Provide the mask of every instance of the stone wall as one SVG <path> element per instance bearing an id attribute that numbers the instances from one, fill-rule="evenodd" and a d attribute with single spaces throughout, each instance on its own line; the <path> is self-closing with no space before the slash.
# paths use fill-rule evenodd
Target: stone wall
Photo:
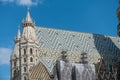
<path id="1" fill-rule="evenodd" d="M 65 62 L 61 60 L 62 61 L 57 62 L 57 65 L 59 66 L 56 66 L 60 68 L 57 68 L 59 72 L 58 71 L 58 76 L 59 80 L 96 80 L 95 67 L 93 64 L 83 64 L 77 63 Z"/>

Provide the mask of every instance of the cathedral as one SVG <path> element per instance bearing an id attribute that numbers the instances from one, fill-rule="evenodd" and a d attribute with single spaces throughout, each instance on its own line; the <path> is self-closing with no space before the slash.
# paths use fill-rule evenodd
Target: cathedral
<path id="1" fill-rule="evenodd" d="M 28 9 L 25 20 L 22 23 L 22 33 L 20 32 L 20 28 L 18 28 L 18 32 L 14 40 L 14 49 L 12 53 L 10 58 L 11 68 L 11 80 L 120 80 L 119 76 L 120 74 L 120 68 L 119 70 L 120 64 L 120 58 L 119 60 L 120 52 L 120 39 L 119 37 L 109 36 L 98 34 L 87 33 L 70 31 L 55 29 L 49 28 L 45 28 L 40 26 L 36 26 L 33 21 L 30 15 L 30 11 Z M 118 20 L 120 20 L 120 10 L 118 7 L 118 14 L 117 12 Z M 120 23 L 118 26 L 118 34 L 120 37 Z"/>

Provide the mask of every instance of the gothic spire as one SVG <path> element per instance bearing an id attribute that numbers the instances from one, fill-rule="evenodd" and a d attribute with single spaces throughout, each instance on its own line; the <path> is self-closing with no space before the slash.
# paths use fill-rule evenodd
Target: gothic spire
<path id="1" fill-rule="evenodd" d="M 18 31 L 16 36 L 14 40 L 16 44 L 18 41 L 19 43 L 19 41 L 21 37 L 20 31 L 20 27 L 18 27 Z"/>
<path id="2" fill-rule="evenodd" d="M 29 41 L 27 40 L 32 41 L 37 41 L 35 30 L 35 26 L 33 21 L 32 20 L 30 16 L 29 8 L 28 7 L 26 18 L 22 23 L 23 30 L 22 35 L 21 42 L 22 40 L 25 41 L 23 40 Z"/>
<path id="3" fill-rule="evenodd" d="M 26 18 L 27 19 L 23 20 L 22 26 L 24 27 L 28 27 L 29 26 L 34 27 L 34 23 L 31 18 L 29 8 L 28 8 L 26 16 Z"/>
<path id="4" fill-rule="evenodd" d="M 32 20 L 30 14 L 30 9 L 28 7 L 26 18 L 27 23 L 28 22 L 32 22 Z"/>

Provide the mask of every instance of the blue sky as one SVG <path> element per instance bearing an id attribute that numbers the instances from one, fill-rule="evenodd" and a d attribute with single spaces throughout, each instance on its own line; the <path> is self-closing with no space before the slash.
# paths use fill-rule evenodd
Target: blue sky
<path id="1" fill-rule="evenodd" d="M 14 47 L 14 38 L 16 35 L 18 26 L 20 26 L 22 31 L 22 25 L 21 27 L 22 21 L 26 15 L 28 4 L 30 7 L 30 11 L 32 19 L 34 20 L 37 26 L 41 26 L 50 28 L 54 28 L 68 30 L 83 32 L 93 33 L 102 34 L 106 35 L 117 36 L 117 28 L 118 22 L 116 14 L 117 14 L 118 2 L 118 0 L 0 0 L 0 44 L 0 80 L 9 80 L 10 76 L 10 66 L 9 61 L 10 55 Z"/>

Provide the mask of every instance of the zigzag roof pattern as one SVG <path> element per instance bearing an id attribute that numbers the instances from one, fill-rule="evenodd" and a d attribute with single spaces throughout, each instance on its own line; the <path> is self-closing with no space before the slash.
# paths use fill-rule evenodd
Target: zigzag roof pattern
<path id="1" fill-rule="evenodd" d="M 108 53 L 111 53 L 117 54 L 120 48 L 119 41 L 120 43 L 120 41 L 119 37 L 108 36 L 104 35 L 96 34 L 87 33 L 79 32 L 68 31 L 62 30 L 53 29 L 40 27 L 36 27 L 36 32 L 38 39 L 40 48 L 47 48 L 57 50 L 64 50 L 76 52 L 81 52 L 85 51 L 89 53 L 90 52 Z M 112 49 L 112 52 L 111 51 Z"/>
<path id="2" fill-rule="evenodd" d="M 37 38 L 38 38 L 39 48 L 44 49 L 59 50 L 63 50 L 72 52 L 76 52 L 80 53 L 84 52 L 92 54 L 92 53 L 99 54 L 103 54 L 104 56 L 103 58 L 108 60 L 112 62 L 116 61 L 118 59 L 113 57 L 115 57 L 119 55 L 120 51 L 119 48 L 120 50 L 120 38 L 118 37 L 109 36 L 97 34 L 88 33 L 78 32 L 62 30 L 47 28 L 39 27 L 35 27 Z M 51 72 L 53 67 L 55 63 L 55 60 L 51 61 L 53 60 L 43 60 L 40 62 L 44 62 L 43 63 L 47 68 L 49 72 Z M 47 54 L 51 53 L 48 51 L 46 51 Z M 51 67 L 47 67 L 50 66 L 51 65 Z"/>

